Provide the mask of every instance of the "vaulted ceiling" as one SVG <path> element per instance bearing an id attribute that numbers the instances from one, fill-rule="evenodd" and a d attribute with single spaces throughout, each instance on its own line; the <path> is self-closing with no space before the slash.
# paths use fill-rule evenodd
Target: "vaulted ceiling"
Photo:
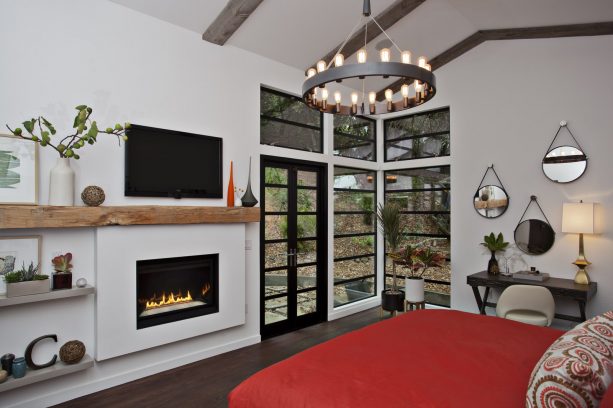
<path id="1" fill-rule="evenodd" d="M 109 0 L 116 3 L 184 28 L 202 36 L 216 20 L 225 7 L 234 8 L 230 14 L 241 20 L 232 27 L 225 19 L 221 27 L 230 32 L 225 45 L 238 47 L 293 67 L 304 70 L 342 43 L 361 15 L 362 0 L 131 0 Z M 424 55 L 431 59 L 438 56 L 477 32 L 485 30 L 608 22 L 613 22 L 613 1 L 607 0 L 372 0 L 372 14 L 377 17 L 388 8 L 403 2 L 409 12 L 392 25 L 387 32 L 401 48 L 411 50 L 414 55 Z M 376 55 L 377 49 L 383 47 L 384 35 L 378 35 L 366 45 L 370 55 Z M 613 34 L 613 23 L 600 26 L 590 34 Z M 485 40 L 499 38 L 479 38 L 471 47 Z M 389 85 L 389 81 L 377 84 L 381 89 Z M 241 7 L 249 10 L 245 13 Z"/>

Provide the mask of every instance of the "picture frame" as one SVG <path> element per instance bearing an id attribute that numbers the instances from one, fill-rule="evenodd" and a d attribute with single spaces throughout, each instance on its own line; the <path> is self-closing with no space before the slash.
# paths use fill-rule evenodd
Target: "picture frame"
<path id="1" fill-rule="evenodd" d="M 22 236 L 0 237 L 0 276 L 19 268 L 25 263 L 26 268 L 31 262 L 40 267 L 41 263 L 42 239 L 41 235 L 35 235 L 31 236 Z"/>
<path id="2" fill-rule="evenodd" d="M 11 135 L 5 134 L 0 134 L 0 204 L 34 205 L 38 205 L 38 143 Z"/>

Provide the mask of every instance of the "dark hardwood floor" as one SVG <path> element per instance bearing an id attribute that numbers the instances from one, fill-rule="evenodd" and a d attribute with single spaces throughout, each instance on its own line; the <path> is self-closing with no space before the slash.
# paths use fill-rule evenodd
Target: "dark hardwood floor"
<path id="1" fill-rule="evenodd" d="M 87 407 L 87 408 L 108 407 L 118 408 L 125 407 L 145 407 L 149 408 L 178 406 L 185 407 L 202 407 L 211 408 L 227 406 L 227 395 L 235 386 L 254 373 L 264 368 L 310 347 L 343 334 L 379 321 L 379 308 L 374 308 L 337 320 L 323 323 L 287 334 L 265 340 L 260 343 L 183 366 L 76 399 L 54 406 L 62 408 Z"/>

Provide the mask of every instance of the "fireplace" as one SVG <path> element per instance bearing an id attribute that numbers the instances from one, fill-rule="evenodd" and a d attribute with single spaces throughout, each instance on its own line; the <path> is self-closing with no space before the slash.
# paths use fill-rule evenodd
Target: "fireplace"
<path id="1" fill-rule="evenodd" d="M 140 260 L 136 261 L 137 278 L 136 291 L 136 306 L 137 330 L 158 325 L 219 312 L 219 297 L 218 276 L 219 254 L 201 255 L 160 259 Z"/>

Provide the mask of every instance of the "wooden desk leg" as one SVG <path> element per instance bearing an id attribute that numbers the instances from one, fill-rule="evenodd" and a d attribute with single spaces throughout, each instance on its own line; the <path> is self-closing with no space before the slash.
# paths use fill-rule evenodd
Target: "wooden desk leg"
<path id="1" fill-rule="evenodd" d="M 490 290 L 490 287 L 486 287 L 483 299 L 482 307 L 481 311 L 480 311 L 482 315 L 486 315 L 485 309 L 487 304 L 488 299 Z"/>
<path id="2" fill-rule="evenodd" d="M 480 314 L 485 314 L 484 311 L 483 303 L 481 297 L 478 286 L 472 286 L 473 293 L 477 303 Z"/>
<path id="3" fill-rule="evenodd" d="M 586 302 L 582 300 L 578 300 L 580 312 L 581 320 L 582 322 L 586 321 L 586 314 L 585 310 Z"/>

